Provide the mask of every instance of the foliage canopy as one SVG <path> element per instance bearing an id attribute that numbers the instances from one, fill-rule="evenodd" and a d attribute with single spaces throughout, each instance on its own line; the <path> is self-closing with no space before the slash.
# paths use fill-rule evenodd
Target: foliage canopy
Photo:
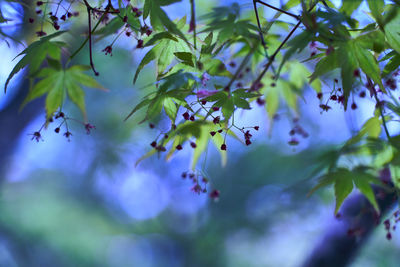
<path id="1" fill-rule="evenodd" d="M 272 123 L 280 109 L 289 109 L 289 116 L 295 120 L 295 125 L 290 133 L 289 145 L 296 145 L 309 134 L 296 122 L 300 114 L 298 107 L 300 101 L 305 101 L 304 91 L 311 87 L 320 101 L 319 107 L 315 107 L 315 112 L 328 112 L 335 103 L 343 107 L 345 113 L 358 108 L 356 102 L 368 97 L 375 103 L 375 111 L 358 132 L 342 146 L 329 151 L 323 156 L 315 174 L 323 173 L 319 182 L 311 192 L 323 186 L 334 184 L 337 214 L 342 203 L 356 186 L 379 213 L 379 209 L 371 185 L 383 183 L 377 178 L 379 169 L 390 166 L 392 173 L 392 181 L 398 189 L 400 174 L 400 134 L 389 131 L 387 124 L 399 122 L 400 108 L 396 79 L 400 62 L 400 1 L 368 0 L 343 0 L 338 8 L 330 0 L 290 0 L 281 6 L 273 6 L 258 0 L 253 1 L 254 9 L 236 3 L 213 8 L 207 15 L 196 17 L 195 0 L 190 0 L 190 11 L 187 16 L 173 20 L 166 10 L 171 6 L 179 4 L 180 0 L 143 0 L 135 5 L 125 0 L 72 1 L 66 0 L 54 2 L 38 1 L 31 5 L 23 5 L 18 1 L 7 0 L 10 4 L 22 6 L 27 14 L 32 14 L 22 23 L 35 28 L 36 36 L 17 57 L 17 61 L 4 86 L 5 92 L 15 74 L 28 67 L 24 74 L 32 83 L 23 105 L 45 94 L 46 126 L 55 118 L 67 119 L 63 112 L 63 102 L 72 101 L 81 111 L 86 129 L 91 130 L 86 116 L 84 87 L 104 89 L 96 80 L 96 76 L 103 74 L 96 71 L 93 59 L 93 43 L 102 40 L 112 41 L 101 51 L 112 56 L 113 49 L 124 36 L 135 39 L 133 49 L 146 51 L 135 71 L 131 69 L 133 85 L 137 82 L 142 70 L 151 63 L 155 65 L 154 81 L 150 85 L 154 90 L 140 101 L 124 119 L 128 119 L 141 109 L 145 111 L 142 121 L 154 125 L 162 115 L 169 118 L 171 127 L 151 144 L 152 148 L 142 159 L 157 153 L 166 152 L 168 158 L 187 144 L 193 148 L 192 168 L 196 169 L 199 158 L 211 141 L 220 151 L 224 162 L 227 149 L 226 136 L 232 136 L 247 145 L 251 144 L 252 131 L 258 130 L 258 126 L 242 126 L 240 121 L 235 120 L 235 112 L 250 109 L 253 102 L 264 106 Z M 368 24 L 353 14 L 363 3 L 369 7 Z M 89 51 L 88 65 L 84 66 L 75 62 L 76 56 L 85 49 Z M 271 17 L 262 17 L 264 8 L 269 8 L 276 13 Z M 1 30 L 4 41 L 19 41 Z M 0 23 L 5 24 L 11 21 L 0 12 Z M 40 131 L 34 133 L 34 138 L 40 140 Z M 86 30 L 73 26 L 85 24 Z M 349 165 L 348 158 L 364 160 L 354 160 Z M 75 37 L 84 34 L 83 40 Z"/>

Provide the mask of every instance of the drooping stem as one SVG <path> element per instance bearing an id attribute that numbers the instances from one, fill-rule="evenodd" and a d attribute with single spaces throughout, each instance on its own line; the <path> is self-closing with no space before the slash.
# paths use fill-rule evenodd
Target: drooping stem
<path id="1" fill-rule="evenodd" d="M 84 3 L 88 11 L 88 19 L 89 31 L 88 36 L 77 50 L 69 57 L 68 62 L 72 60 L 84 47 L 89 40 L 90 63 L 90 64 L 96 75 L 96 72 L 98 76 L 98 72 L 95 71 L 93 66 L 92 53 L 92 46 L 91 37 L 92 35 L 100 24 L 101 22 L 108 13 L 114 13 L 110 11 L 110 9 L 113 9 L 112 5 L 108 4 L 104 11 L 101 11 L 102 15 L 101 16 L 96 24 L 92 29 L 91 24 L 91 15 L 90 17 L 91 11 L 101 12 L 100 11 L 100 10 L 94 8 L 90 6 L 88 2 L 84 0 Z M 115 11 L 114 14 L 115 13 L 119 15 L 119 11 Z"/>
<path id="2" fill-rule="evenodd" d="M 196 37 L 196 26 L 195 9 L 195 0 L 190 0 L 191 6 L 191 15 L 190 26 L 190 30 L 193 30 L 194 47 L 195 50 L 196 48 L 196 42 L 197 44 Z"/>
<path id="3" fill-rule="evenodd" d="M 88 36 L 78 49 L 69 57 L 69 60 L 72 60 L 83 48 L 89 40 L 89 34 Z M 97 23 L 93 28 L 91 32 L 92 35 L 104 17 L 105 15 L 105 13 L 104 13 Z"/>
<path id="4" fill-rule="evenodd" d="M 96 70 L 94 66 L 92 54 L 92 40 L 91 35 L 92 37 L 91 19 L 91 10 L 88 6 L 87 8 L 88 18 L 89 37 L 88 35 L 89 45 L 89 51 L 90 65 L 95 75 L 98 76 L 99 74 Z"/>

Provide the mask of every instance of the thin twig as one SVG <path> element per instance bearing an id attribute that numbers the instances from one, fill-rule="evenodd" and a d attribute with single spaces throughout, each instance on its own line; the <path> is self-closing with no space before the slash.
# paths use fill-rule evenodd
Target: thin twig
<path id="1" fill-rule="evenodd" d="M 254 49 L 250 49 L 249 51 L 243 60 L 233 76 L 228 84 L 225 88 L 227 88 L 227 90 L 230 90 L 230 88 L 233 83 L 237 78 L 244 68 L 251 57 L 254 51 Z"/>
<path id="2" fill-rule="evenodd" d="M 369 84 L 374 87 L 371 89 L 373 93 L 374 97 L 376 101 L 376 104 L 379 109 L 382 120 L 382 124 L 386 135 L 389 141 L 391 140 L 391 138 L 387 127 L 387 123 L 385 117 L 383 113 L 383 109 L 381 103 L 378 98 L 377 95 L 377 93 L 375 89 L 375 85 L 369 77 L 367 75 L 368 84 Z"/>
<path id="3" fill-rule="evenodd" d="M 259 0 L 254 0 L 253 3 L 256 2 L 257 2 L 266 6 L 270 8 L 285 14 L 289 16 L 293 17 L 298 20 L 300 20 L 300 17 L 299 16 L 284 10 L 271 5 Z"/>
<path id="4" fill-rule="evenodd" d="M 267 51 L 267 47 L 264 38 L 263 30 L 262 30 L 260 21 L 258 11 L 256 6 L 257 0 L 253 0 L 254 11 L 256 15 L 256 18 L 258 26 L 259 33 L 262 44 L 264 48 L 265 56 L 268 59 L 266 60 L 270 60 L 270 58 Z M 285 10 L 277 8 L 276 8 L 273 9 L 278 10 L 276 14 L 274 15 L 273 19 L 277 19 L 282 14 L 286 12 L 280 12 Z M 266 28 L 266 31 L 270 31 L 269 30 L 273 24 L 273 22 L 269 22 L 269 23 Z M 271 67 L 273 73 L 276 78 L 276 75 L 277 77 L 275 68 L 274 68 L 272 64 Z M 300 19 L 299 15 L 296 19 Z"/>
<path id="5" fill-rule="evenodd" d="M 298 22 L 291 31 L 281 43 L 277 49 L 275 51 L 270 57 L 262 72 L 259 75 L 253 83 L 251 87 L 252 88 L 254 88 L 255 85 L 259 83 L 273 62 L 276 56 L 280 51 L 282 48 L 290 38 L 297 29 L 300 26 L 301 22 Z"/>
<path id="6" fill-rule="evenodd" d="M 272 64 L 275 58 L 282 48 L 287 42 L 301 24 L 303 22 L 299 21 L 293 28 L 275 51 L 269 59 L 263 70 L 253 83 L 251 87 L 249 88 L 255 88 L 255 87 L 261 80 L 268 70 L 269 68 Z M 308 12 L 309 12 L 314 8 L 317 3 L 317 1 L 309 8 Z"/>
<path id="7" fill-rule="evenodd" d="M 262 31 L 260 22 L 257 8 L 256 4 L 256 0 L 253 0 L 254 11 L 256 15 L 256 18 L 258 26 L 260 38 L 265 51 L 267 50 L 266 44 L 264 38 Z"/>

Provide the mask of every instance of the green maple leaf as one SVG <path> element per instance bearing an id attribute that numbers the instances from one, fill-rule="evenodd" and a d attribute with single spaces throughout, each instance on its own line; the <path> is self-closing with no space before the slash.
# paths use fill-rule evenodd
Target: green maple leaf
<path id="1" fill-rule="evenodd" d="M 29 65 L 30 67 L 29 74 L 33 75 L 38 71 L 41 65 L 47 56 L 51 58 L 56 60 L 60 60 L 60 55 L 61 47 L 65 46 L 65 43 L 61 42 L 51 42 L 50 40 L 66 32 L 64 31 L 60 31 L 53 34 L 44 37 L 28 46 L 24 51 L 17 55 L 18 56 L 25 55 L 15 66 L 9 75 L 7 79 L 4 87 L 4 91 L 7 92 L 7 87 L 12 77 L 16 74 L 22 69 Z"/>
<path id="2" fill-rule="evenodd" d="M 21 107 L 22 108 L 29 102 L 46 94 L 47 94 L 45 103 L 47 118 L 50 118 L 58 108 L 62 106 L 65 96 L 68 95 L 68 97 L 81 111 L 86 121 L 86 114 L 83 86 L 92 88 L 105 89 L 93 78 L 83 72 L 90 69 L 90 66 L 76 65 L 67 69 L 45 68 L 39 72 L 38 76 L 44 78 L 35 84 L 28 94 Z"/>
<path id="3" fill-rule="evenodd" d="M 134 76 L 133 82 L 135 84 L 141 70 L 152 61 L 156 60 L 157 64 L 158 76 L 162 76 L 163 73 L 172 62 L 175 57 L 176 57 L 175 53 L 189 53 L 190 49 L 188 48 L 183 40 L 174 38 L 174 37 L 168 34 L 162 35 L 162 37 L 160 34 L 154 37 L 158 37 L 152 39 L 148 42 L 151 44 L 158 42 L 152 49 L 148 51 L 146 55 L 144 56 L 137 69 Z"/>
<path id="4" fill-rule="evenodd" d="M 323 176 L 318 184 L 311 190 L 310 194 L 314 192 L 318 189 L 329 185 L 334 184 L 335 195 L 336 201 L 335 210 L 335 214 L 337 214 L 344 201 L 349 195 L 353 190 L 354 186 L 367 198 L 370 203 L 378 213 L 380 212 L 379 207 L 376 201 L 375 195 L 372 189 L 371 184 L 382 185 L 379 179 L 368 173 L 363 170 L 362 166 L 360 166 L 352 171 L 342 168 L 340 168 Z"/>
<path id="5" fill-rule="evenodd" d="M 172 4 L 176 2 L 180 2 L 182 0 L 146 0 L 144 4 L 143 18 L 147 18 L 148 14 L 150 17 L 150 21 L 152 26 L 155 30 L 162 31 L 168 30 L 168 32 L 172 33 L 178 36 L 183 39 L 187 44 L 188 42 L 185 36 L 177 26 L 175 23 L 170 20 L 168 16 L 165 12 L 160 6 L 166 6 Z"/>

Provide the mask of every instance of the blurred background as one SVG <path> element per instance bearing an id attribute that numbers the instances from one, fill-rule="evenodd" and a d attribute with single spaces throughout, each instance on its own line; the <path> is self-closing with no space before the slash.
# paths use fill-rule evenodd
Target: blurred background
<path id="1" fill-rule="evenodd" d="M 234 115 L 245 125 L 260 125 L 260 130 L 254 133 L 254 143 L 247 147 L 235 140 L 228 140 L 228 160 L 226 166 L 222 167 L 218 152 L 212 145 L 199 162 L 199 168 L 209 180 L 209 189 L 220 189 L 220 197 L 216 202 L 205 194 L 196 194 L 190 190 L 192 183 L 180 175 L 190 170 L 191 147 L 185 148 L 168 162 L 156 155 L 144 160 L 135 168 L 135 162 L 151 148 L 150 144 L 167 125 L 162 119 L 155 130 L 144 124 L 139 124 L 144 115 L 140 112 L 126 122 L 122 120 L 150 89 L 145 86 L 154 81 L 153 67 L 145 68 L 136 85 L 132 85 L 133 74 L 144 52 L 134 49 L 136 42 L 126 37 L 119 39 L 111 57 L 101 52 L 110 40 L 104 40 L 94 45 L 96 67 L 100 73 L 99 80 L 110 92 L 86 90 L 86 100 L 89 122 L 97 127 L 88 136 L 81 122 L 69 122 L 72 134 L 70 142 L 63 136 L 54 132 L 55 125 L 51 125 L 43 134 L 43 141 L 35 142 L 30 134 L 40 129 L 45 117 L 42 99 L 30 103 L 23 111 L 18 112 L 19 106 L 27 91 L 28 83 L 22 79 L 23 71 L 13 79 L 7 94 L 0 93 L 0 266 L 138 266 L 142 267 L 163 266 L 300 266 L 314 248 L 328 227 L 341 222 L 333 217 L 334 195 L 331 189 L 321 190 L 307 198 L 307 193 L 316 181 L 314 171 L 323 152 L 340 144 L 354 132 L 373 112 L 368 102 L 361 103 L 358 110 L 345 113 L 338 105 L 329 113 L 320 113 L 315 92 L 306 89 L 307 103 L 302 103 L 299 123 L 310 135 L 297 146 L 288 146 L 289 134 L 294 122 L 283 113 L 271 127 L 264 107 L 254 104 L 252 110 Z M 384 227 L 380 225 L 351 266 L 398 266 L 400 239 L 395 232 L 391 241 L 386 240 Z M 1 10 L 6 17 L 12 19 L 2 30 L 8 34 L 24 36 L 25 43 L 33 38 L 30 27 L 21 28 L 27 16 L 19 5 L 1 1 Z M 11 60 L 24 48 L 20 44 L 3 40 L 0 44 L 2 59 L 0 66 L 0 85 L 4 86 L 5 80 L 16 62 Z M 172 18 L 181 17 L 177 10 L 188 13 L 189 7 L 186 1 L 166 10 Z M 206 13 L 214 6 L 223 2 L 202 1 L 198 8 L 199 15 Z M 69 117 L 82 120 L 77 108 L 67 102 L 66 110 Z M 78 60 L 82 64 L 88 64 L 87 50 L 83 50 Z M 250 13 L 251 3 L 243 5 Z M 84 12 L 80 19 L 85 20 Z"/>

